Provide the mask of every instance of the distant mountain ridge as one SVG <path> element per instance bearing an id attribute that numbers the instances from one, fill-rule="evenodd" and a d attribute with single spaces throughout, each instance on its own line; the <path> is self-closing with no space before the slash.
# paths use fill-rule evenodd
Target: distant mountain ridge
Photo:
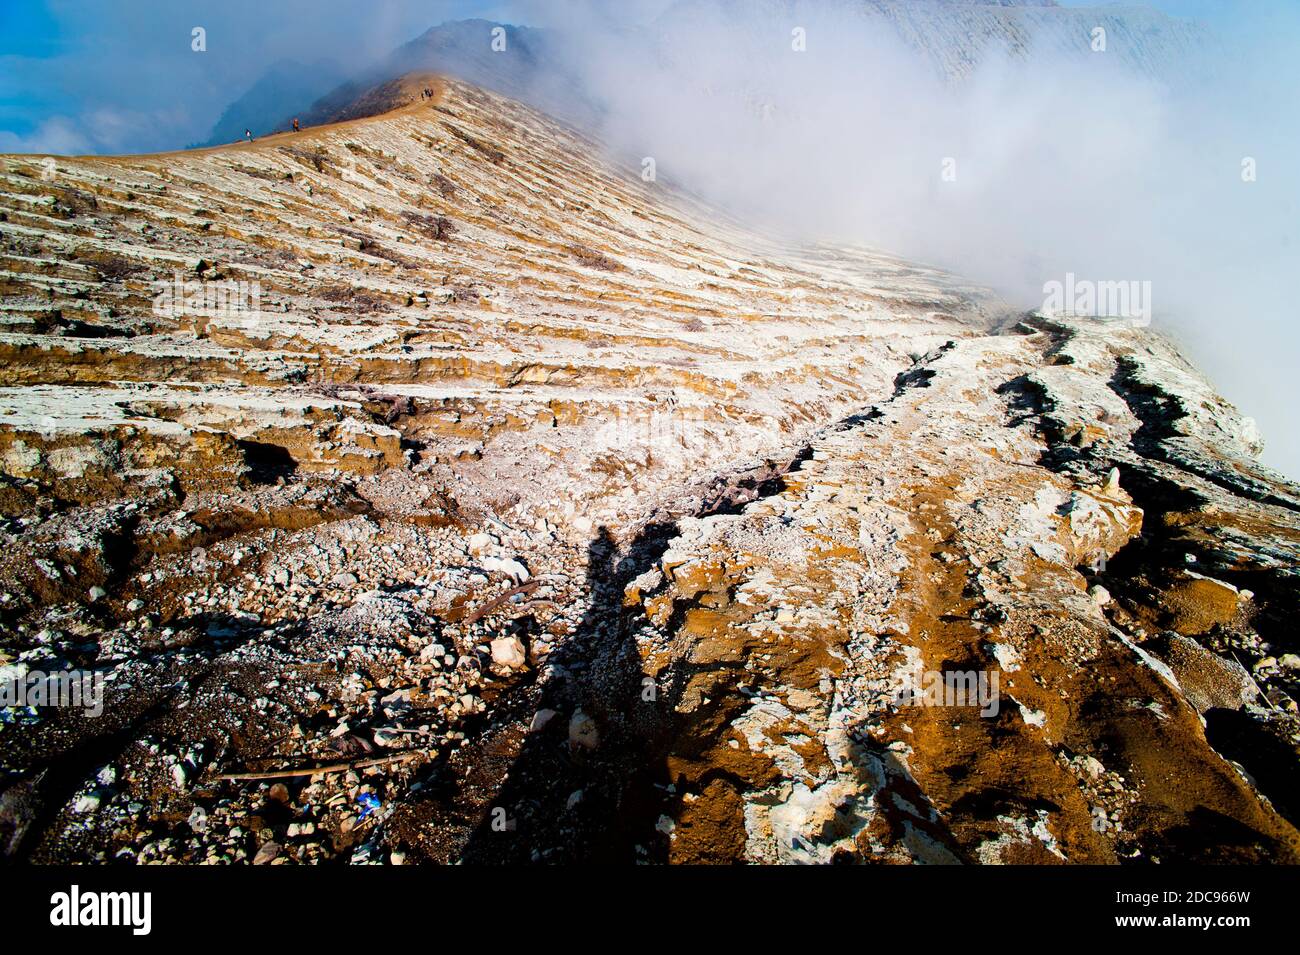
<path id="1" fill-rule="evenodd" d="M 199 146 L 214 146 L 242 139 L 246 128 L 259 135 L 269 132 L 267 121 L 287 124 L 287 119 L 320 96 L 322 89 L 328 89 L 344 81 L 347 73 L 339 66 L 323 62 L 313 63 L 285 60 L 275 64 L 246 92 L 227 107 L 215 124 L 207 140 Z"/>
<path id="2" fill-rule="evenodd" d="M 706 7 L 688 1 L 672 6 L 646 29 L 653 33 L 649 43 L 671 53 L 673 31 L 685 28 L 695 17 L 722 15 L 740 24 L 775 15 L 807 21 L 845 15 L 894 33 L 941 77 L 956 82 L 971 74 L 989 53 L 1004 50 L 1016 58 L 1038 55 L 1081 58 L 1091 55 L 1092 31 L 1099 26 L 1106 31 L 1106 52 L 1126 67 L 1177 86 L 1198 73 L 1214 40 L 1202 24 L 1139 6 L 1062 7 L 1053 0 L 865 0 L 834 5 L 808 0 L 720 0 Z M 246 127 L 259 134 L 285 128 L 294 114 L 309 126 L 353 116 L 352 105 L 370 90 L 407 72 L 441 72 L 527 102 L 570 122 L 585 126 L 599 111 L 570 65 L 577 62 L 570 37 L 561 31 L 471 19 L 442 23 L 399 47 L 375 65 L 347 77 L 338 68 L 279 63 L 227 109 L 214 128 L 209 145 L 238 139 Z M 493 29 L 505 30 L 505 49 L 492 50 Z"/>

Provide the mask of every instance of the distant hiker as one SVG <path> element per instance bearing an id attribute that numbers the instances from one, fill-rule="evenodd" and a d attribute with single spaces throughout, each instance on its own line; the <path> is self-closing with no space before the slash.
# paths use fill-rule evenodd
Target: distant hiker
<path id="1" fill-rule="evenodd" d="M 245 134 L 246 140 L 251 143 L 253 139 L 250 129 L 246 129 Z"/>
<path id="2" fill-rule="evenodd" d="M 298 118 L 295 117 L 292 121 L 292 129 L 295 133 L 300 131 L 300 126 Z"/>

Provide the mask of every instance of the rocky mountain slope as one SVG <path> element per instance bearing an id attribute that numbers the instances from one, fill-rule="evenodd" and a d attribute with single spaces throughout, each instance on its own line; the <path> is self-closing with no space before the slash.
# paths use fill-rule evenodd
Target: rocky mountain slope
<path id="1" fill-rule="evenodd" d="M 1296 861 L 1296 613 L 1300 491 L 1253 462 L 1256 436 L 1167 342 L 1144 330 L 1012 313 L 986 290 L 870 249 L 784 245 L 603 160 L 597 146 L 528 107 L 456 81 L 411 75 L 370 94 L 387 114 L 212 150 L 122 159 L 1 157 L 0 638 L 7 681 L 86 671 L 103 678 L 103 709 L 13 705 L 0 709 L 0 850 L 33 861 L 393 862 L 448 861 L 971 862 Z M 976 673 L 990 692 L 974 703 L 925 697 L 933 677 Z"/>

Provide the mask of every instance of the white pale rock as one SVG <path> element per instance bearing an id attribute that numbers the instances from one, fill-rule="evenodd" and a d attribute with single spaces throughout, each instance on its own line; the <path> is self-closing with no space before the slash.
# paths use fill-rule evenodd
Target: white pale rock
<path id="1" fill-rule="evenodd" d="M 506 558 L 486 557 L 481 562 L 484 569 L 493 572 L 498 572 L 512 579 L 516 583 L 524 583 L 530 579 L 530 574 L 523 564 L 512 558 Z"/>
<path id="2" fill-rule="evenodd" d="M 595 720 L 580 710 L 576 710 L 572 716 L 569 725 L 569 739 L 570 745 L 586 749 L 595 749 L 599 742 L 599 734 Z"/>
<path id="3" fill-rule="evenodd" d="M 80 814 L 85 814 L 94 812 L 99 809 L 101 802 L 101 797 L 99 793 L 93 791 L 79 796 L 73 806 L 73 812 Z"/>
<path id="4" fill-rule="evenodd" d="M 519 638 L 511 636 L 491 640 L 491 656 L 494 663 L 511 669 L 522 668 L 526 662 L 525 648 Z"/>

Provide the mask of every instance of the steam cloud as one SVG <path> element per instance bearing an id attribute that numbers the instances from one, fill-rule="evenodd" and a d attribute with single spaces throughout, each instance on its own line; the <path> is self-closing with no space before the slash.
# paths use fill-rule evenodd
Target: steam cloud
<path id="1" fill-rule="evenodd" d="M 1267 441 L 1264 462 L 1300 477 L 1300 428 L 1292 414 L 1300 400 L 1295 313 L 1297 189 L 1296 57 L 1300 11 L 1293 6 L 1241 2 L 1234 17 L 1205 28 L 1205 43 L 1173 78 L 1152 78 L 1114 47 L 1094 54 L 1084 19 L 1075 54 L 1062 53 L 1060 35 L 1028 37 L 1028 54 L 987 49 L 970 75 L 949 82 L 860 3 L 741 3 L 675 4 L 636 30 L 598 16 L 563 16 L 569 68 L 603 110 L 603 138 L 630 157 L 654 156 L 659 173 L 770 227 L 805 238 L 853 240 L 939 264 L 997 288 L 1018 306 L 1042 306 L 1044 284 L 1071 273 L 1094 280 L 1151 282 L 1155 326 L 1173 334 L 1224 394 L 1257 420 Z M 792 50 L 793 27 L 806 30 L 806 51 Z M 954 160 L 955 180 L 942 178 L 944 159 Z M 1246 159 L 1254 162 L 1256 181 L 1242 180 Z"/>

